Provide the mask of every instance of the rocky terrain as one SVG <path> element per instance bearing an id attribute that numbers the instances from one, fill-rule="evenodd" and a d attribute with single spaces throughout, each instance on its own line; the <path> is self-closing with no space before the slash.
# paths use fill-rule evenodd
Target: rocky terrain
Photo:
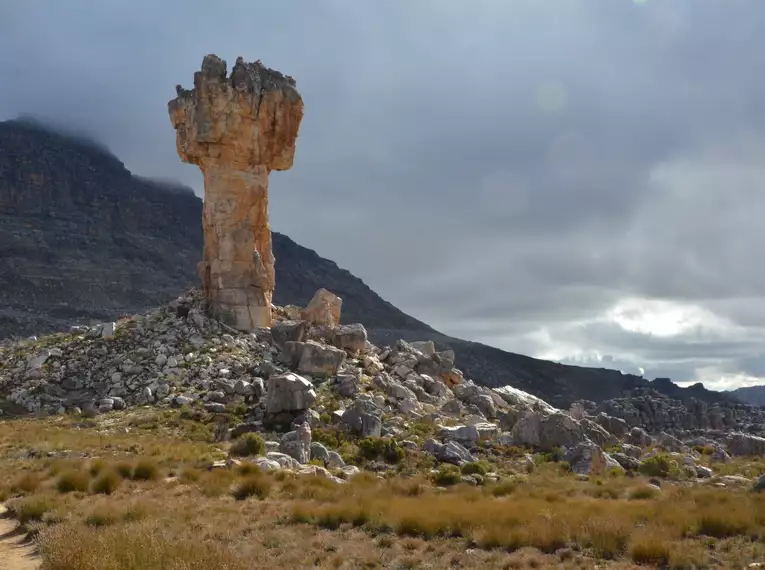
<path id="1" fill-rule="evenodd" d="M 143 179 L 130 173 L 118 159 L 94 142 L 53 131 L 27 120 L 0 122 L 0 289 L 0 338 L 68 330 L 69 325 L 101 322 L 166 304 L 181 291 L 198 283 L 196 268 L 202 249 L 202 201 L 188 188 Z M 316 290 L 325 286 L 343 299 L 343 323 L 364 322 L 371 340 L 379 344 L 394 344 L 398 339 L 433 340 L 440 350 L 454 349 L 459 367 L 487 386 L 513 385 L 563 408 L 580 399 L 602 402 L 636 388 L 653 386 L 657 391 L 681 402 L 692 398 L 710 403 L 732 400 L 732 396 L 695 386 L 683 389 L 668 381 L 652 382 L 613 370 L 568 366 L 510 353 L 492 347 L 443 335 L 380 298 L 362 280 L 283 235 L 273 232 L 276 284 L 273 301 L 278 305 L 306 305 Z"/>
<path id="2" fill-rule="evenodd" d="M 66 333 L 6 343 L 0 348 L 0 392 L 5 398 L 7 411 L 94 416 L 145 404 L 162 408 L 196 407 L 212 414 L 226 414 L 234 407 L 240 410 L 241 423 L 221 426 L 220 439 L 236 438 L 252 431 L 266 435 L 270 452 L 256 461 L 264 468 L 299 467 L 313 459 L 326 460 L 325 466 L 343 468 L 344 461 L 337 451 L 311 441 L 311 430 L 342 429 L 361 438 L 390 437 L 398 448 L 419 448 L 439 461 L 460 466 L 477 460 L 481 442 L 558 453 L 576 472 L 588 474 L 594 470 L 638 470 L 658 452 L 668 452 L 679 469 L 694 468 L 693 477 L 710 477 L 713 471 L 696 463 L 701 456 L 691 446 L 708 446 L 723 463 L 732 455 L 765 455 L 765 438 L 754 435 L 763 427 L 763 411 L 750 406 L 695 403 L 694 408 L 656 393 L 641 392 L 601 403 L 578 402 L 565 412 L 511 385 L 490 389 L 456 368 L 454 351 L 439 351 L 432 341 L 398 342 L 386 347 L 370 344 L 363 324 L 340 324 L 339 299 L 323 288 L 306 307 L 274 307 L 277 323 L 245 334 L 207 316 L 205 300 L 196 290 L 153 312 L 89 327 L 76 326 Z M 429 437 L 415 441 L 410 437 L 425 430 Z"/>

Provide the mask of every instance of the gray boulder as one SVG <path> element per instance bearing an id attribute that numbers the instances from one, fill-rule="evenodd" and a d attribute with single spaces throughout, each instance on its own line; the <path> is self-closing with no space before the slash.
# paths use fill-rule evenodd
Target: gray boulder
<path id="1" fill-rule="evenodd" d="M 567 451 L 563 458 L 563 460 L 568 462 L 573 472 L 581 474 L 601 475 L 610 470 L 624 471 L 624 468 L 613 458 L 594 443 L 587 441 L 578 444 Z"/>
<path id="2" fill-rule="evenodd" d="M 281 356 L 284 362 L 292 369 L 301 374 L 331 376 L 335 375 L 346 359 L 346 352 L 335 347 L 324 345 L 318 342 L 309 340 L 304 342 L 287 341 Z"/>
<path id="3" fill-rule="evenodd" d="M 333 387 L 336 393 L 342 397 L 348 398 L 353 396 L 359 392 L 359 380 L 355 375 L 349 374 L 339 374 L 336 378 Z"/>
<path id="4" fill-rule="evenodd" d="M 440 461 L 456 465 L 461 466 L 469 462 L 475 461 L 474 456 L 463 446 L 455 441 L 451 441 L 445 444 L 442 444 L 433 439 L 428 439 L 423 446 L 424 451 L 433 455 Z"/>
<path id="5" fill-rule="evenodd" d="M 366 351 L 367 337 L 367 332 L 363 325 L 359 324 L 342 325 L 333 331 L 332 343 L 338 348 L 353 353 L 363 353 Z"/>
<path id="6" fill-rule="evenodd" d="M 311 430 L 308 424 L 302 424 L 296 431 L 289 432 L 281 438 L 279 450 L 280 452 L 290 456 L 301 464 L 305 464 L 310 461 L 312 453 Z"/>
<path id="7" fill-rule="evenodd" d="M 269 377 L 266 404 L 266 411 L 270 414 L 276 414 L 284 412 L 299 412 L 309 408 L 316 402 L 316 395 L 312 383 L 301 376 L 291 373 L 287 373 Z"/>
<path id="8" fill-rule="evenodd" d="M 635 471 L 639 469 L 640 465 L 640 460 L 630 456 L 623 453 L 618 452 L 616 453 L 611 453 L 610 456 L 622 467 L 626 470 L 630 470 Z"/>
<path id="9" fill-rule="evenodd" d="M 312 442 L 310 446 L 310 453 L 311 459 L 315 460 L 324 461 L 328 461 L 329 457 L 329 452 L 326 447 L 322 444 L 318 442 Z"/>
<path id="10" fill-rule="evenodd" d="M 649 434 L 643 429 L 639 427 L 633 427 L 628 434 L 625 440 L 629 444 L 643 448 L 648 446 L 652 444 L 653 440 Z"/>
<path id="11" fill-rule="evenodd" d="M 358 399 L 350 409 L 344 411 L 340 417 L 340 421 L 349 429 L 362 437 L 380 437 L 382 429 L 382 422 L 381 411 L 372 401 L 366 400 Z"/>
<path id="12" fill-rule="evenodd" d="M 521 416 L 512 429 L 513 441 L 515 445 L 532 447 L 544 450 L 550 450 L 557 447 L 573 447 L 586 439 L 585 433 L 580 423 L 575 420 L 568 415 L 558 412 L 548 414 L 536 411 L 528 411 Z"/>
<path id="13" fill-rule="evenodd" d="M 727 443 L 729 453 L 734 456 L 760 456 L 765 455 L 765 438 L 742 433 L 733 433 L 728 436 Z"/>
<path id="14" fill-rule="evenodd" d="M 607 431 L 599 424 L 587 418 L 583 418 L 580 422 L 587 438 L 602 447 L 618 444 L 618 439 Z"/>
<path id="15" fill-rule="evenodd" d="M 595 417 L 595 421 L 607 431 L 612 434 L 618 437 L 623 437 L 628 431 L 629 427 L 626 421 L 621 418 L 610 416 L 603 412 L 602 412 Z"/>
<path id="16" fill-rule="evenodd" d="M 271 335 L 273 344 L 283 349 L 287 342 L 303 342 L 306 338 L 308 327 L 308 322 L 300 320 L 286 320 L 275 323 L 271 329 Z"/>

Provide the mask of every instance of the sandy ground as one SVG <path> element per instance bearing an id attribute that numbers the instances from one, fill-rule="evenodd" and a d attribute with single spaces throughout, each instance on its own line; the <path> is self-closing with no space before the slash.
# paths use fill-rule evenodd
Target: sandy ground
<path id="1" fill-rule="evenodd" d="M 6 509 L 0 504 L 0 570 L 37 570 L 40 566 L 40 562 L 39 558 L 35 553 L 34 545 L 25 541 L 25 533 L 19 532 L 17 523 L 11 519 L 2 517 Z"/>

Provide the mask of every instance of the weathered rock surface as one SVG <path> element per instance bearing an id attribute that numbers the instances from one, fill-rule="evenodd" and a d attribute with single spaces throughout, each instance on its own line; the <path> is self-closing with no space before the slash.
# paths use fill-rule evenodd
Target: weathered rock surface
<path id="1" fill-rule="evenodd" d="M 302 313 L 302 318 L 315 325 L 330 327 L 337 327 L 340 322 L 342 303 L 342 299 L 324 288 L 320 288 L 316 293 Z"/>
<path id="2" fill-rule="evenodd" d="M 274 261 L 268 217 L 268 175 L 273 170 L 286 170 L 292 166 L 298 133 L 303 114 L 303 103 L 292 79 L 265 67 L 260 61 L 246 64 L 240 56 L 228 77 L 226 62 L 214 55 L 206 55 L 200 71 L 195 73 L 193 90 L 177 88 L 178 96 L 167 104 L 171 122 L 177 133 L 177 149 L 182 161 L 200 166 L 204 176 L 205 195 L 203 216 L 204 244 L 203 260 L 199 268 L 203 288 L 213 314 L 227 324 L 244 331 L 271 325 L 271 306 L 274 288 Z"/>
<path id="3" fill-rule="evenodd" d="M 311 383 L 300 375 L 290 373 L 272 376 L 268 381 L 266 412 L 270 414 L 276 414 L 284 412 L 300 412 L 309 409 L 316 400 L 316 394 Z"/>
<path id="4" fill-rule="evenodd" d="M 512 437 L 515 445 L 528 446 L 546 450 L 551 450 L 557 447 L 572 447 L 586 439 L 585 433 L 580 423 L 568 415 L 561 412 L 557 412 L 549 414 L 536 411 L 527 411 L 518 421 L 512 431 Z"/>

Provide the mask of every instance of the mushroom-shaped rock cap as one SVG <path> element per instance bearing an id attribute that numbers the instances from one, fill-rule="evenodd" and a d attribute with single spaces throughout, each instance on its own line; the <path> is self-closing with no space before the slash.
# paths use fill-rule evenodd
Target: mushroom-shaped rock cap
<path id="1" fill-rule="evenodd" d="M 296 140 L 303 114 L 303 101 L 296 88 L 294 79 L 266 67 L 259 61 L 247 64 L 240 56 L 228 77 L 226 62 L 215 55 L 206 55 L 203 60 L 201 70 L 194 73 L 194 89 L 188 90 L 177 87 L 178 96 L 167 104 L 171 122 L 177 133 L 177 149 L 182 161 L 198 165 L 204 170 L 207 163 L 243 168 L 260 164 L 270 170 L 288 170 L 293 164 Z"/>

